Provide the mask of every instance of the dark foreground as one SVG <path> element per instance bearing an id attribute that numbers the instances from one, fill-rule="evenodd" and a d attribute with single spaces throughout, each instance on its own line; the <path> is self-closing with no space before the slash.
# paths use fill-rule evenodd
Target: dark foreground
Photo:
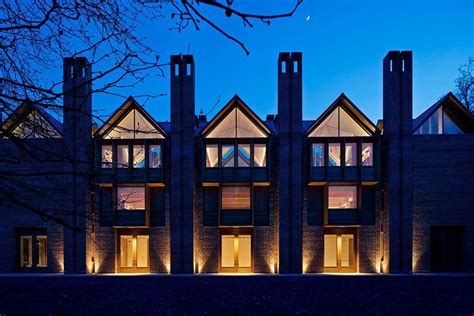
<path id="1" fill-rule="evenodd" d="M 145 276 L 64 276 L 0 277 L 0 315 L 49 314 L 108 314 L 166 314 L 170 315 L 219 314 L 352 314 L 399 314 L 474 315 L 474 275 L 429 275 L 395 276 L 378 275 L 360 276 L 311 275 L 301 276 L 168 276 L 149 275 Z"/>

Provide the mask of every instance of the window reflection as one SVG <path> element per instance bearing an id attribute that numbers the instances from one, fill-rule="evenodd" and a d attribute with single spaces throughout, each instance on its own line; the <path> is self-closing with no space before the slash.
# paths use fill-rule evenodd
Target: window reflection
<path id="1" fill-rule="evenodd" d="M 329 166 L 339 166 L 341 165 L 341 161 L 340 157 L 341 157 L 340 147 L 341 147 L 339 143 L 332 143 L 330 144 L 329 145 L 329 149 L 328 158 Z"/>
<path id="2" fill-rule="evenodd" d="M 145 187 L 117 187 L 117 202 L 119 210 L 145 210 Z"/>
<path id="3" fill-rule="evenodd" d="M 328 203 L 329 209 L 353 209 L 357 208 L 357 186 L 328 186 Z"/>
<path id="4" fill-rule="evenodd" d="M 161 146 L 159 145 L 150 145 L 149 148 L 149 168 L 161 168 Z"/>
<path id="5" fill-rule="evenodd" d="M 357 153 L 356 155 L 357 149 L 357 144 L 355 143 L 347 143 L 345 146 L 345 166 L 356 166 L 357 164 Z"/>
<path id="6" fill-rule="evenodd" d="M 266 144 L 254 144 L 254 166 L 259 167 L 266 167 Z"/>
<path id="7" fill-rule="evenodd" d="M 250 144 L 238 144 L 238 167 L 250 167 Z"/>
<path id="8" fill-rule="evenodd" d="M 362 157 L 362 166 L 373 166 L 373 144 L 371 143 L 363 143 L 362 146 L 361 159 Z"/>
<path id="9" fill-rule="evenodd" d="M 136 168 L 144 168 L 145 166 L 145 146 L 143 145 L 133 145 L 133 167 Z"/>
<path id="10" fill-rule="evenodd" d="M 113 155 L 112 146 L 110 145 L 102 145 L 102 151 L 101 156 L 102 168 L 112 168 Z"/>
<path id="11" fill-rule="evenodd" d="M 324 144 L 312 144 L 312 151 L 311 156 L 312 166 L 315 167 L 322 167 L 325 165 L 324 160 Z"/>
<path id="12" fill-rule="evenodd" d="M 235 166 L 234 159 L 234 145 L 222 145 L 222 167 L 233 167 Z"/>

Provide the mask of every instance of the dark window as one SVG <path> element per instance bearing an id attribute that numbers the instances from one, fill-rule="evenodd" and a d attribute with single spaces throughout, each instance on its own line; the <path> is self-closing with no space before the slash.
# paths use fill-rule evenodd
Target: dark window
<path id="1" fill-rule="evenodd" d="M 464 226 L 432 226 L 430 232 L 430 270 L 433 272 L 456 272 L 463 271 L 464 259 Z"/>
<path id="2" fill-rule="evenodd" d="M 149 187 L 150 199 L 150 225 L 155 226 L 165 226 L 165 218 L 166 220 L 165 211 L 165 205 L 166 189 L 163 187 Z"/>
<path id="3" fill-rule="evenodd" d="M 268 226 L 270 218 L 269 201 L 269 186 L 254 186 L 254 226 Z"/>
<path id="4" fill-rule="evenodd" d="M 362 225 L 371 225 L 375 224 L 376 192 L 376 188 L 375 184 L 370 186 L 362 186 L 362 194 L 361 209 L 360 216 Z"/>
<path id="5" fill-rule="evenodd" d="M 203 187 L 203 226 L 217 226 L 218 222 L 218 187 L 216 186 L 208 187 Z"/>
<path id="6" fill-rule="evenodd" d="M 308 226 L 317 226 L 322 225 L 323 221 L 323 214 L 324 192 L 324 186 L 309 186 L 308 191 L 308 198 L 307 221 Z"/>

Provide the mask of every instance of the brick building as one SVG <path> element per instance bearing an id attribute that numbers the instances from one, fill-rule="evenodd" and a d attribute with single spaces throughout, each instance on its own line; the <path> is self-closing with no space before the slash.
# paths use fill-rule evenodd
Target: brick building
<path id="1" fill-rule="evenodd" d="M 450 92 L 414 120 L 412 114 L 412 54 L 408 51 L 390 51 L 383 61 L 383 118 L 375 124 L 343 93 L 314 120 L 302 120 L 303 59 L 301 53 L 280 53 L 278 60 L 278 113 L 262 119 L 236 94 L 213 118 L 195 114 L 194 61 L 191 55 L 172 56 L 170 64 L 171 104 L 171 122 L 158 122 L 131 96 L 98 129 L 92 125 L 91 70 L 86 58 L 64 59 L 64 118 L 62 124 L 44 110 L 26 101 L 2 122 L 0 141 L 0 237 L 0 272 L 130 273 L 275 273 L 369 272 L 398 273 L 438 271 L 474 271 L 474 118 Z"/>

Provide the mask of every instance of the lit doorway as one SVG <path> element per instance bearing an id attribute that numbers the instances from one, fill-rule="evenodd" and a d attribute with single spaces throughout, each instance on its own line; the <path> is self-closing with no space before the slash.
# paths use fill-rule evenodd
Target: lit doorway
<path id="1" fill-rule="evenodd" d="M 221 250 L 220 257 L 220 272 L 233 272 L 248 273 L 252 272 L 252 236 L 249 234 L 222 234 L 220 242 L 221 242 L 220 249 Z"/>
<path id="2" fill-rule="evenodd" d="M 357 253 L 356 246 L 356 234 L 352 233 L 336 233 L 328 233 L 324 235 L 324 272 L 340 272 L 344 273 L 355 272 L 357 271 L 356 262 L 356 257 Z"/>
<path id="3" fill-rule="evenodd" d="M 120 234 L 118 237 L 118 272 L 125 273 L 147 273 L 150 271 L 149 256 L 149 235 L 144 235 L 134 233 L 136 234 Z"/>

